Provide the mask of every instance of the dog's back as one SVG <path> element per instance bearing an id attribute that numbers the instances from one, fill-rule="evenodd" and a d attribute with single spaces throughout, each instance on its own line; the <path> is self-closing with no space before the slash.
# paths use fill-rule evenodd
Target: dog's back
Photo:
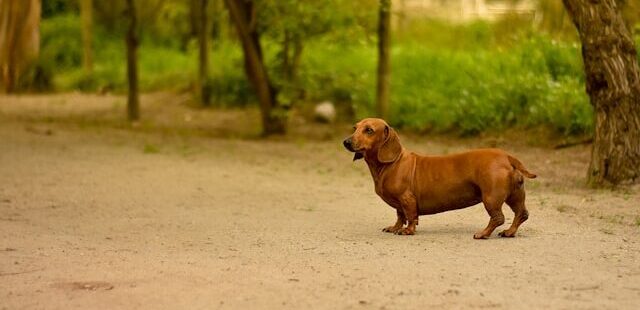
<path id="1" fill-rule="evenodd" d="M 482 202 L 484 196 L 489 196 L 495 194 L 508 196 L 510 191 L 515 187 L 520 187 L 516 182 L 522 183 L 522 175 L 511 162 L 512 156 L 500 149 L 478 149 L 461 153 L 439 156 L 424 156 L 413 153 L 416 158 L 416 166 L 414 181 L 419 210 L 419 214 L 431 214 L 468 207 Z M 527 175 L 532 175 L 522 167 Z"/>

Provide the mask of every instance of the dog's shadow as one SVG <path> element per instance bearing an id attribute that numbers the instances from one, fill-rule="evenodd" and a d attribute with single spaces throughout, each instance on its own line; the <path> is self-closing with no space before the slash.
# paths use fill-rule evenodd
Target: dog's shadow
<path id="1" fill-rule="evenodd" d="M 482 229 L 484 227 L 478 227 L 471 225 L 466 224 L 454 225 L 423 224 L 418 226 L 416 233 L 418 235 L 454 235 L 469 234 L 473 234 L 477 231 Z"/>
<path id="2" fill-rule="evenodd" d="M 414 235 L 421 236 L 434 236 L 449 237 L 456 238 L 460 236 L 468 236 L 470 239 L 474 234 L 474 233 L 483 229 L 485 227 L 481 225 L 475 226 L 470 224 L 450 225 L 439 225 L 436 224 L 432 225 L 420 225 L 416 231 Z M 502 239 L 509 240 L 514 238 L 502 238 L 498 236 L 498 233 L 506 229 L 510 226 L 505 224 L 495 229 L 490 238 L 491 239 Z M 528 236 L 519 233 L 516 238 L 525 238 Z"/>

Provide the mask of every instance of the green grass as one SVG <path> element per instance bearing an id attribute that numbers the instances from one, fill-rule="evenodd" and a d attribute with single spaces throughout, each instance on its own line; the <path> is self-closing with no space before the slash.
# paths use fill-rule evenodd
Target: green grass
<path id="1" fill-rule="evenodd" d="M 472 135 L 487 131 L 499 131 L 514 127 L 547 127 L 562 135 L 584 135 L 593 132 L 593 111 L 586 94 L 579 45 L 573 42 L 557 41 L 551 37 L 528 29 L 520 31 L 505 31 L 505 24 L 474 23 L 466 25 L 452 25 L 432 21 L 411 26 L 407 31 L 397 34 L 392 49 L 391 102 L 390 121 L 393 125 L 418 131 L 455 132 L 464 135 Z M 332 34 L 306 41 L 299 75 L 299 87 L 305 91 L 303 101 L 314 102 L 329 100 L 350 106 L 358 118 L 374 115 L 377 54 L 375 40 L 336 41 Z M 87 91 L 107 90 L 122 93 L 126 92 L 126 67 L 123 34 L 114 34 L 98 28 L 94 34 L 94 75 L 86 77 L 81 67 L 81 48 L 78 16 L 60 15 L 42 21 L 42 43 L 40 64 L 52 78 L 52 89 L 56 91 L 82 90 Z M 166 37 L 152 41 L 144 36 L 138 51 L 140 87 L 141 91 L 186 90 L 193 84 L 197 62 L 196 44 L 193 40 L 183 49 Z M 244 73 L 242 51 L 234 39 L 212 42 L 208 86 L 214 106 L 240 106 L 255 103 L 256 99 Z M 263 38 L 263 49 L 271 76 L 276 86 L 281 86 L 278 56 L 280 45 L 275 41 Z M 293 100 L 285 87 L 278 98 L 285 103 Z"/>
<path id="2" fill-rule="evenodd" d="M 592 110 L 585 92 L 578 45 L 555 42 L 549 38 L 534 36 L 506 49 L 492 49 L 481 47 L 465 49 L 434 48 L 411 42 L 395 45 L 392 50 L 391 101 L 391 123 L 397 126 L 410 128 L 415 130 L 445 132 L 456 131 L 464 135 L 476 134 L 488 130 L 502 130 L 514 126 L 548 126 L 562 134 L 583 134 L 592 132 Z M 362 117 L 374 114 L 375 90 L 376 51 L 374 46 L 341 47 L 323 48 L 313 45 L 306 57 L 305 67 L 307 79 L 304 86 L 317 100 L 328 99 L 338 100 L 336 93 L 353 102 L 358 116 Z"/>
<path id="3" fill-rule="evenodd" d="M 53 77 L 53 90 L 60 91 L 81 90 L 85 91 L 108 90 L 119 92 L 126 92 L 126 64 L 124 39 L 116 34 L 108 33 L 103 29 L 95 29 L 93 41 L 94 59 L 94 74 L 90 77 L 86 76 L 81 66 L 82 57 L 79 19 L 72 15 L 62 15 L 43 20 L 41 25 L 42 33 L 41 62 Z M 158 45 L 148 40 L 143 40 L 138 49 L 139 71 L 139 83 L 141 91 L 151 91 L 163 89 L 174 90 L 187 87 L 191 82 L 191 78 L 196 67 L 196 56 L 194 50 L 182 51 L 174 47 Z"/>
<path id="4" fill-rule="evenodd" d="M 196 64 L 195 56 L 190 53 L 184 53 L 177 50 L 151 44 L 144 43 L 138 48 L 139 86 L 142 91 L 167 90 L 173 90 L 184 89 L 190 85 Z M 95 54 L 94 75 L 90 78 L 86 77 L 81 67 L 69 68 L 55 75 L 54 84 L 57 90 L 67 91 L 77 89 L 91 91 L 104 89 L 119 92 L 126 91 L 126 69 L 125 48 L 123 43 L 114 40 L 101 43 L 96 49 Z"/>
<path id="5" fill-rule="evenodd" d="M 148 143 L 143 146 L 143 153 L 148 154 L 156 154 L 160 152 L 160 150 L 158 146 L 153 144 Z"/>

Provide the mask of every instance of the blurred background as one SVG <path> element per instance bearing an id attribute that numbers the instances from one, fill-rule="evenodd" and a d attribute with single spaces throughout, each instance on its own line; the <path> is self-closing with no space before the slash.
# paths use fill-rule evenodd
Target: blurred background
<path id="1" fill-rule="evenodd" d="M 390 82 L 388 119 L 395 126 L 417 132 L 451 133 L 469 135 L 511 128 L 540 129 L 562 136 L 589 135 L 593 132 L 593 111 L 586 94 L 579 41 L 576 31 L 560 0 L 393 0 L 390 11 Z M 196 108 L 222 109 L 235 108 L 255 109 L 260 100 L 246 73 L 242 39 L 229 13 L 228 3 L 222 0 L 143 0 L 123 1 L 59 0 L 26 0 L 21 6 L 10 0 L 1 0 L 0 7 L 5 34 L 16 28 L 14 38 L 4 36 L 1 43 L 3 67 L 2 90 L 7 93 L 40 93 L 77 92 L 103 94 L 126 94 L 128 90 L 127 71 L 127 39 L 132 11 L 136 18 L 131 35 L 137 45 L 139 92 L 182 94 L 186 105 Z M 376 79 L 377 73 L 379 0 L 327 0 L 323 1 L 255 0 L 248 7 L 244 1 L 235 2 L 246 18 L 249 34 L 259 38 L 258 45 L 276 111 L 269 113 L 296 114 L 311 118 L 318 103 L 327 102 L 337 111 L 336 119 L 346 122 L 376 114 Z M 625 22 L 635 38 L 636 45 L 640 44 L 640 0 L 620 0 Z"/>

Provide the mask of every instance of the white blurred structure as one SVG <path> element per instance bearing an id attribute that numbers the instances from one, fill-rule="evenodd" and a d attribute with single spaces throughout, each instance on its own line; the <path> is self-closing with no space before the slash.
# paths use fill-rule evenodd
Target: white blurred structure
<path id="1" fill-rule="evenodd" d="M 399 0 L 393 2 L 393 10 L 396 16 L 400 19 L 412 19 L 426 17 L 445 19 L 454 22 L 466 22 L 476 20 L 495 20 L 510 14 L 531 16 L 532 20 L 536 18 L 538 0 L 522 0 L 518 1 L 510 0 Z"/>
<path id="2" fill-rule="evenodd" d="M 314 111 L 314 120 L 321 122 L 329 123 L 333 122 L 336 118 L 336 111 L 335 107 L 333 103 L 329 101 L 324 101 L 315 106 Z"/>

